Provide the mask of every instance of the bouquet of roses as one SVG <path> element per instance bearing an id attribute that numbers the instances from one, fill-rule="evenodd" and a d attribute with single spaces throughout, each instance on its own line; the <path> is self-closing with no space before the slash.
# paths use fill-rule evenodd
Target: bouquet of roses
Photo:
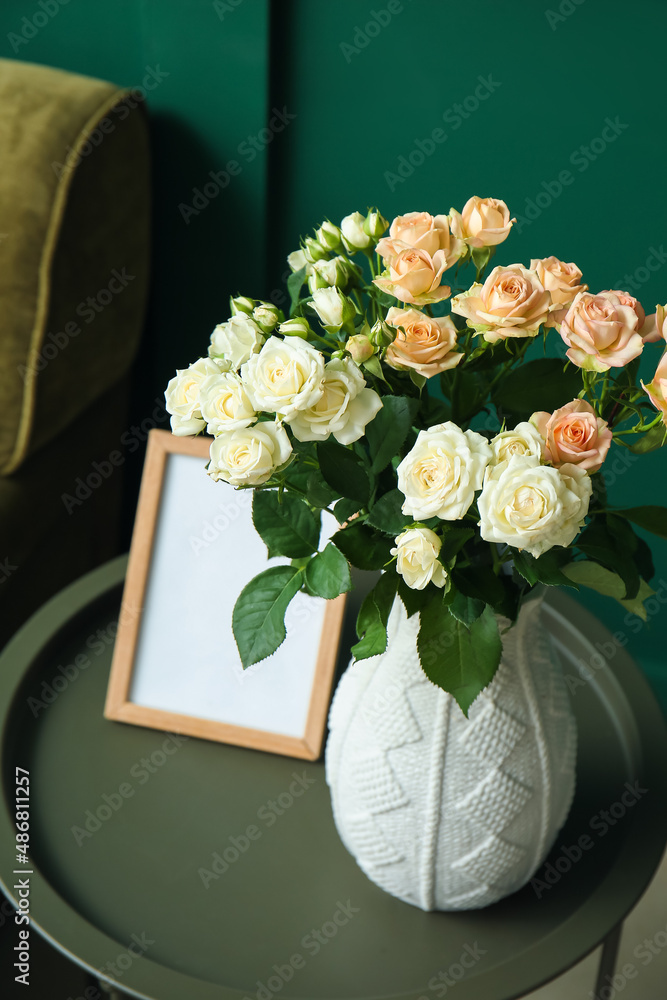
<path id="1" fill-rule="evenodd" d="M 388 223 L 376 210 L 348 215 L 338 226 L 327 221 L 289 257 L 289 316 L 272 303 L 239 296 L 231 300 L 231 317 L 213 330 L 208 354 L 172 378 L 165 394 L 175 435 L 212 434 L 208 474 L 242 489 L 253 489 L 253 522 L 271 555 L 289 560 L 260 573 L 242 591 L 234 608 L 233 629 L 244 667 L 271 655 L 285 638 L 284 612 L 299 590 L 330 600 L 352 589 L 350 567 L 383 572 L 361 605 L 353 654 L 360 660 L 385 651 L 389 613 L 397 596 L 420 621 L 418 647 L 423 668 L 432 682 L 455 695 L 464 712 L 497 671 L 502 649 L 501 632 L 515 620 L 524 597 L 537 584 L 593 587 L 644 618 L 653 570 L 650 550 L 633 525 L 667 536 L 667 509 L 655 505 L 613 510 L 607 500 L 603 469 L 616 448 L 638 455 L 663 445 L 667 434 L 667 353 L 663 353 L 651 384 L 638 383 L 638 363 L 646 344 L 665 341 L 665 306 L 648 317 L 635 297 L 618 289 L 591 293 L 576 265 L 551 257 L 487 269 L 498 245 L 508 238 L 513 221 L 503 200 L 475 197 L 446 216 L 413 211 Z M 320 550 L 322 512 L 335 525 Z"/>

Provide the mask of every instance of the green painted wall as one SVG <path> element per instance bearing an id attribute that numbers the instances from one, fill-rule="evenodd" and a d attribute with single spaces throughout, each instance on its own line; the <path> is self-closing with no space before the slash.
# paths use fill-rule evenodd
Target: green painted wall
<path id="1" fill-rule="evenodd" d="M 662 0 L 638 0 L 631 6 L 620 0 L 472 0 L 456 5 L 440 0 L 273 0 L 116 0 L 71 0 L 15 52 L 8 34 L 18 34 L 40 9 L 37 0 L 4 0 L 0 12 L 0 51 L 6 56 L 46 63 L 140 87 L 149 66 L 168 74 L 148 95 L 154 142 L 155 214 L 154 289 L 135 407 L 148 413 L 167 376 L 204 350 L 212 324 L 225 317 L 227 295 L 238 290 L 268 298 L 284 271 L 284 256 L 318 221 L 377 203 L 387 216 L 411 210 L 446 211 L 474 194 L 503 197 L 520 222 L 496 259 L 506 263 L 554 254 L 579 264 L 591 288 L 624 287 L 638 295 L 649 309 L 667 300 L 667 216 L 663 181 L 667 156 L 664 85 L 664 44 L 667 8 Z M 663 639 L 667 615 L 662 605 L 636 635 L 612 602 L 581 595 L 609 627 L 628 635 L 629 648 L 658 686 L 667 705 L 667 672 Z M 610 466 L 613 499 L 621 505 L 667 501 L 667 453 L 657 453 L 627 468 Z M 234 159 L 241 169 L 224 190 L 186 223 L 178 205 L 193 205 L 193 193 Z M 276 107 L 295 117 L 265 145 L 260 136 Z M 653 541 L 659 580 L 667 580 L 667 544 Z M 251 161 L 250 136 L 259 148 Z"/>

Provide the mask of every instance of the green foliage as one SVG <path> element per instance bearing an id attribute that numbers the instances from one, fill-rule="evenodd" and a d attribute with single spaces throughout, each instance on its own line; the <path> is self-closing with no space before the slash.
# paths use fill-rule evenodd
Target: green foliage
<path id="1" fill-rule="evenodd" d="M 355 521 L 333 535 L 332 541 L 352 565 L 363 570 L 380 570 L 391 559 L 390 550 L 392 546 L 392 542 L 367 526 L 359 521 Z"/>
<path id="2" fill-rule="evenodd" d="M 625 599 L 625 584 L 619 575 L 609 570 L 597 563 L 586 560 L 580 560 L 569 564 L 563 568 L 563 574 L 576 583 L 594 590 L 603 595 L 613 597 L 627 610 L 646 621 L 647 613 L 643 602 L 656 592 L 642 579 L 637 594 L 633 599 Z"/>
<path id="3" fill-rule="evenodd" d="M 254 492 L 252 512 L 254 526 L 267 546 L 269 558 L 276 556 L 295 558 L 311 555 L 318 547 L 320 531 L 320 516 L 315 514 L 306 503 L 294 495 L 285 492 L 281 498 L 277 491 L 263 491 Z"/>
<path id="4" fill-rule="evenodd" d="M 357 620 L 357 633 L 360 639 L 352 648 L 352 653 L 358 661 L 384 652 L 387 644 L 387 625 L 397 587 L 398 579 L 394 572 L 383 573 L 376 585 L 363 601 Z"/>
<path id="5" fill-rule="evenodd" d="M 305 568 L 305 579 L 307 588 L 310 594 L 331 600 L 350 590 L 352 585 L 349 566 L 347 560 L 333 544 L 329 543 L 322 552 L 315 555 Z"/>
<path id="6" fill-rule="evenodd" d="M 664 539 L 667 539 L 667 508 L 655 505 L 637 507 L 616 511 L 615 514 L 626 519 L 631 521 L 638 526 Z"/>
<path id="7" fill-rule="evenodd" d="M 270 656 L 283 642 L 286 634 L 284 618 L 289 603 L 301 587 L 302 575 L 299 569 L 291 566 L 273 566 L 252 579 L 241 592 L 234 607 L 232 623 L 235 639 L 244 669 Z"/>
<path id="8" fill-rule="evenodd" d="M 525 550 L 519 551 L 514 549 L 513 562 L 518 573 L 532 586 L 539 583 L 549 586 L 557 586 L 564 585 L 578 589 L 575 583 L 562 573 L 562 566 L 569 561 L 571 557 L 569 549 L 555 547 L 538 557 L 534 557 Z"/>
<path id="9" fill-rule="evenodd" d="M 366 434 L 373 473 L 380 473 L 400 451 L 411 429 L 419 404 L 417 400 L 403 396 L 385 396 L 382 408 L 371 422 L 367 425 Z"/>
<path id="10" fill-rule="evenodd" d="M 402 505 L 405 499 L 404 495 L 397 488 L 381 496 L 371 508 L 366 522 L 381 531 L 393 537 L 397 536 L 407 527 L 413 523 L 411 516 L 402 514 Z"/>
<path id="11" fill-rule="evenodd" d="M 552 411 L 577 397 L 582 387 L 581 371 L 570 364 L 566 369 L 560 359 L 542 358 L 525 363 L 509 372 L 500 380 L 493 393 L 493 402 L 503 411 L 518 417 L 526 418 L 536 411 Z"/>
<path id="12" fill-rule="evenodd" d="M 317 445 L 317 456 L 323 478 L 330 487 L 336 492 L 338 496 L 366 503 L 370 497 L 371 483 L 369 476 L 359 457 L 351 450 L 330 439 Z"/>
<path id="13" fill-rule="evenodd" d="M 435 598 L 421 611 L 418 641 L 418 651 L 422 668 L 432 682 L 453 696 L 466 716 L 471 706 L 481 691 L 491 682 L 500 662 L 502 650 L 502 644 L 495 615 L 488 605 L 469 627 L 444 608 L 441 600 Z"/>

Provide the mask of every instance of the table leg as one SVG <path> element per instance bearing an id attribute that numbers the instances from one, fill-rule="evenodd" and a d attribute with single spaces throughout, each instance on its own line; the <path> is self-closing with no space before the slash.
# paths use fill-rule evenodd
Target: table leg
<path id="1" fill-rule="evenodd" d="M 609 988 L 609 981 L 613 978 L 616 965 L 623 926 L 622 922 L 609 932 L 603 943 L 595 990 L 595 1000 L 600 1000 L 600 993 L 603 988 Z"/>

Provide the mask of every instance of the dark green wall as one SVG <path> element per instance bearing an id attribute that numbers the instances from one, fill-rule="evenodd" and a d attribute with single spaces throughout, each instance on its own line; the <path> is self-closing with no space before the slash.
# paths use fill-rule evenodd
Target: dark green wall
<path id="1" fill-rule="evenodd" d="M 649 309 L 667 300 L 667 215 L 663 180 L 667 158 L 664 81 L 664 47 L 667 7 L 662 0 L 538 0 L 472 0 L 456 5 L 440 0 L 273 0 L 116 0 L 71 0 L 15 52 L 9 38 L 40 10 L 37 0 L 4 0 L 0 12 L 0 51 L 6 56 L 49 64 L 139 87 L 149 66 L 168 74 L 147 97 L 153 132 L 155 203 L 154 289 L 135 407 L 148 413 L 167 376 L 204 350 L 212 324 L 226 317 L 228 293 L 240 290 L 267 298 L 284 272 L 284 256 L 318 221 L 377 203 L 387 216 L 415 209 L 444 212 L 475 194 L 503 197 L 521 221 L 497 258 L 506 263 L 552 254 L 577 262 L 592 289 L 629 285 Z M 582 597 L 611 628 L 627 632 L 631 651 L 667 696 L 663 639 L 667 614 L 661 608 L 638 634 L 633 634 L 612 602 Z M 612 498 L 621 505 L 667 501 L 667 453 L 656 453 L 614 476 Z M 179 207 L 232 159 L 242 168 L 225 189 L 186 224 Z M 259 137 L 277 107 L 296 117 L 251 160 L 247 137 Z M 659 580 L 667 580 L 667 544 L 653 541 Z"/>

